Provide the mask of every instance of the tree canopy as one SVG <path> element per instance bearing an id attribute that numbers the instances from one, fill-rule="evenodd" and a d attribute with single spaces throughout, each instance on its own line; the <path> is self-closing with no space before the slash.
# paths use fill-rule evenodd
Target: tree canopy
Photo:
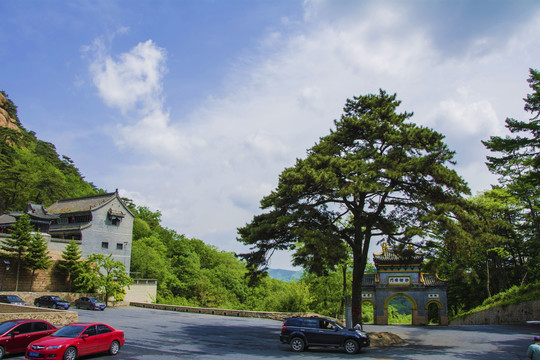
<path id="1" fill-rule="evenodd" d="M 269 258 L 275 250 L 294 250 L 294 263 L 318 272 L 323 268 L 332 269 L 345 258 L 347 247 L 351 250 L 353 259 L 352 300 L 354 322 L 360 322 L 361 286 L 370 243 L 375 239 L 403 245 L 420 242 L 431 235 L 435 235 L 451 223 L 455 212 L 463 203 L 463 195 L 470 192 L 464 180 L 452 169 L 454 152 L 450 151 L 439 133 L 408 121 L 414 114 L 395 112 L 401 102 L 381 89 L 379 93 L 347 99 L 342 117 L 335 121 L 335 129 L 308 150 L 306 159 L 297 159 L 295 166 L 286 169 L 281 173 L 277 188 L 261 200 L 261 208 L 267 211 L 254 217 L 251 223 L 238 229 L 239 241 L 251 246 L 251 252 L 240 255 L 246 260 L 251 272 L 256 275 L 267 268 Z"/>
<path id="2" fill-rule="evenodd" d="M 25 267 L 33 271 L 32 272 L 30 287 L 30 291 L 32 291 L 33 284 L 34 280 L 35 271 L 47 269 L 51 267 L 52 263 L 49 253 L 47 240 L 44 239 L 40 232 L 34 234 L 30 242 L 29 246 L 28 251 L 25 257 Z"/>
<path id="3" fill-rule="evenodd" d="M 21 264 L 28 251 L 32 237 L 31 233 L 32 229 L 28 215 L 24 214 L 18 218 L 16 223 L 12 231 L 11 237 L 4 239 L 1 245 L 1 249 L 9 255 L 13 257 L 17 264 L 16 277 L 16 284 L 15 291 L 18 291 Z"/>
<path id="4" fill-rule="evenodd" d="M 487 157 L 487 165 L 492 173 L 499 175 L 499 181 L 510 193 L 513 197 L 519 201 L 518 211 L 514 212 L 513 223 L 526 248 L 526 267 L 531 276 L 537 278 L 540 274 L 540 269 L 537 265 L 540 261 L 540 133 L 540 71 L 531 69 L 528 81 L 532 92 L 524 99 L 525 103 L 524 110 L 530 113 L 531 117 L 524 121 L 511 118 L 506 118 L 506 128 L 512 133 L 504 137 L 498 136 L 493 136 L 483 143 L 493 154 Z"/>
<path id="5" fill-rule="evenodd" d="M 125 293 L 125 287 L 129 287 L 133 282 L 127 273 L 127 270 L 122 262 L 113 259 L 112 254 L 106 256 L 102 254 L 91 254 L 82 265 L 84 271 L 81 272 L 76 281 L 78 287 L 88 292 L 97 291 L 104 294 L 106 306 L 110 297 L 114 297 L 117 302 L 123 300 Z"/>

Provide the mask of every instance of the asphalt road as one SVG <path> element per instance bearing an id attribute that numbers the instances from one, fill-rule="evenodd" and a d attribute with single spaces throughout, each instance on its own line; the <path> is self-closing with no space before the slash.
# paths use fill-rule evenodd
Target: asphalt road
<path id="1" fill-rule="evenodd" d="M 207 360 L 258 359 L 340 359 L 349 357 L 373 360 L 394 359 L 402 360 L 409 359 L 482 359 L 497 360 L 526 359 L 525 352 L 534 335 L 540 335 L 540 326 L 457 326 L 439 327 L 381 326 L 367 325 L 365 331 L 389 331 L 397 334 L 407 341 L 405 345 L 382 348 L 366 348 L 356 355 L 348 355 L 338 349 L 313 349 L 300 353 L 295 353 L 278 341 L 282 322 L 272 320 L 217 316 L 127 307 L 109 308 L 104 311 L 72 310 L 79 312 L 79 321 L 97 321 L 106 323 L 125 332 L 126 343 L 114 360 L 153 360 L 184 359 Z M 111 357 L 106 355 L 81 358 L 84 359 L 106 359 Z M 24 359 L 23 355 L 5 357 L 9 359 Z"/>

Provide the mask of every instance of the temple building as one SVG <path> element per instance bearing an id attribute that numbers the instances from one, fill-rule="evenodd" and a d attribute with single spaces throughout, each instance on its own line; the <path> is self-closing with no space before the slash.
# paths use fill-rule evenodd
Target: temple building
<path id="1" fill-rule="evenodd" d="M 134 215 L 129 210 L 117 192 L 70 199 L 60 200 L 45 209 L 42 205 L 28 204 L 25 210 L 19 213 L 13 212 L 0 216 L 0 237 L 6 237 L 19 217 L 24 214 L 28 214 L 35 231 L 40 231 L 48 241 L 50 254 L 53 259 L 59 259 L 66 245 L 72 238 L 79 245 L 83 258 L 93 253 L 107 255 L 111 254 L 114 259 L 123 262 L 128 272 L 130 267 L 132 236 Z"/>
<path id="2" fill-rule="evenodd" d="M 52 221 L 59 217 L 55 215 L 48 214 L 43 205 L 33 204 L 29 203 L 22 212 L 10 212 L 6 214 L 0 215 L 0 233 L 10 233 L 20 216 L 27 214 L 29 217 L 31 225 L 36 232 L 47 233 L 49 232 L 50 225 Z"/>
<path id="3" fill-rule="evenodd" d="M 392 298 L 403 297 L 410 301 L 412 313 L 412 325 L 426 325 L 430 323 L 437 323 L 441 325 L 448 325 L 447 300 L 447 282 L 441 279 L 435 274 L 427 274 L 422 272 L 424 254 L 416 253 L 412 247 L 400 251 L 383 244 L 381 254 L 374 254 L 373 260 L 376 269 L 376 273 L 366 273 L 363 278 L 362 291 L 362 301 L 373 304 L 374 323 L 380 325 L 388 324 L 388 308 Z M 427 313 L 438 314 L 436 319 L 430 318 Z"/>

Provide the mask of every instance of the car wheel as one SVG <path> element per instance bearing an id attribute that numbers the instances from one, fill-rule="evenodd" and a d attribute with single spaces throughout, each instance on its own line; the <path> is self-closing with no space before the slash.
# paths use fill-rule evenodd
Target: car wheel
<path id="1" fill-rule="evenodd" d="M 4 347 L 0 346 L 0 359 L 1 359 L 3 358 L 5 354 L 5 350 Z"/>
<path id="2" fill-rule="evenodd" d="M 346 353 L 351 354 L 355 354 L 358 352 L 359 348 L 358 342 L 354 340 L 350 339 L 349 339 L 345 341 L 344 345 L 344 349 Z"/>
<path id="3" fill-rule="evenodd" d="M 57 308 L 56 304 L 53 304 L 52 307 L 52 309 L 57 309 Z"/>
<path id="4" fill-rule="evenodd" d="M 80 306 L 77 302 L 75 305 L 76 309 L 80 309 Z"/>
<path id="5" fill-rule="evenodd" d="M 295 338 L 291 339 L 290 344 L 291 349 L 296 352 L 300 352 L 304 350 L 305 348 L 305 342 L 302 338 L 298 337 L 293 337 Z"/>
<path id="6" fill-rule="evenodd" d="M 114 340 L 111 344 L 109 350 L 109 354 L 111 355 L 115 355 L 119 352 L 120 348 L 120 345 L 118 341 Z"/>
<path id="7" fill-rule="evenodd" d="M 73 360 L 77 359 L 77 352 L 76 348 L 72 347 L 69 347 L 65 352 L 63 358 L 63 360 Z"/>
<path id="8" fill-rule="evenodd" d="M 41 307 L 41 305 L 38 301 L 38 303 L 35 303 L 36 308 L 37 307 Z"/>

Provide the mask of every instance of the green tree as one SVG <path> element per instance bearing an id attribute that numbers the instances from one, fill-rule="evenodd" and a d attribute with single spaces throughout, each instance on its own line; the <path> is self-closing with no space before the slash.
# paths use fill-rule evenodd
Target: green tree
<path id="1" fill-rule="evenodd" d="M 32 229 L 28 215 L 24 214 L 18 218 L 10 237 L 5 239 L 1 246 L 2 250 L 14 258 L 17 264 L 16 277 L 16 284 L 15 291 L 18 291 L 20 272 L 21 263 L 28 251 L 32 236 L 31 233 Z"/>
<path id="2" fill-rule="evenodd" d="M 487 157 L 487 165 L 491 172 L 500 176 L 498 181 L 504 186 L 519 200 L 521 205 L 520 218 L 516 224 L 518 230 L 527 241 L 528 260 L 526 264 L 530 277 L 534 279 L 540 276 L 540 222 L 540 119 L 540 71 L 530 69 L 529 85 L 533 91 L 525 99 L 525 111 L 531 113 L 531 118 L 527 121 L 522 121 L 511 118 L 506 118 L 506 127 L 512 134 L 505 137 L 493 136 L 487 141 L 483 141 L 484 145 L 495 154 Z"/>
<path id="3" fill-rule="evenodd" d="M 60 270 L 67 274 L 69 285 L 70 286 L 69 290 L 72 291 L 74 281 L 77 276 L 81 271 L 81 259 L 82 253 L 78 244 L 77 244 L 73 238 L 66 246 L 61 256 L 62 260 L 57 264 Z"/>
<path id="4" fill-rule="evenodd" d="M 32 270 L 32 274 L 30 287 L 30 291 L 32 291 L 34 279 L 35 271 L 38 270 L 42 270 L 50 268 L 51 264 L 51 260 L 49 256 L 48 246 L 47 242 L 40 233 L 36 233 L 32 238 L 30 243 L 28 252 L 25 257 L 25 267 Z"/>
<path id="5" fill-rule="evenodd" d="M 125 288 L 131 285 L 133 281 L 128 275 L 124 264 L 120 261 L 114 259 L 111 253 L 108 257 L 102 254 L 91 254 L 85 263 L 85 271 L 78 276 L 76 282 L 77 286 L 84 291 L 92 291 L 95 289 L 104 295 L 107 305 L 109 297 L 113 297 L 118 301 L 123 300 L 125 293 Z"/>
<path id="6" fill-rule="evenodd" d="M 136 213 L 138 218 L 142 219 L 143 220 L 149 225 L 152 230 L 159 226 L 161 219 L 162 214 L 159 210 L 152 212 L 148 207 L 144 206 L 139 206 Z"/>
<path id="7" fill-rule="evenodd" d="M 134 220 L 133 225 L 133 241 L 135 241 L 141 238 L 148 237 L 152 235 L 152 231 L 151 231 L 150 227 L 145 221 L 138 217 L 137 216 Z"/>
<path id="8" fill-rule="evenodd" d="M 511 195 L 507 188 L 495 187 L 467 200 L 469 211 L 460 213 L 456 218 L 459 223 L 459 231 L 449 231 L 442 234 L 446 239 L 445 246 L 431 250 L 428 255 L 429 260 L 424 267 L 424 271 L 438 274 L 449 281 L 448 294 L 448 302 L 455 309 L 469 309 L 480 305 L 483 299 L 513 286 L 521 283 L 525 273 L 526 251 L 523 239 L 517 231 L 515 223 L 517 214 L 519 210 L 519 201 Z"/>
<path id="9" fill-rule="evenodd" d="M 335 121 L 336 129 L 313 146 L 305 159 L 298 159 L 295 166 L 286 169 L 281 173 L 277 189 L 261 200 L 261 207 L 268 212 L 255 216 L 251 223 L 238 230 L 241 242 L 252 247 L 252 252 L 240 255 L 247 261 L 251 273 L 256 275 L 267 268 L 268 259 L 275 250 L 294 250 L 294 264 L 308 266 L 315 260 L 330 268 L 344 261 L 347 247 L 351 249 L 353 263 L 352 296 L 352 309 L 361 309 L 361 286 L 371 240 L 385 238 L 389 243 L 411 244 L 417 237 L 426 237 L 437 232 L 448 223 L 463 200 L 462 195 L 470 193 L 466 183 L 449 165 L 453 165 L 453 153 L 443 141 L 444 136 L 431 129 L 407 122 L 412 113 L 395 113 L 401 101 L 381 90 L 379 94 L 356 97 L 347 101 L 341 119 Z M 360 323 L 360 312 L 353 310 L 353 322 Z M 352 219 L 345 225 L 341 225 L 346 218 Z"/>

